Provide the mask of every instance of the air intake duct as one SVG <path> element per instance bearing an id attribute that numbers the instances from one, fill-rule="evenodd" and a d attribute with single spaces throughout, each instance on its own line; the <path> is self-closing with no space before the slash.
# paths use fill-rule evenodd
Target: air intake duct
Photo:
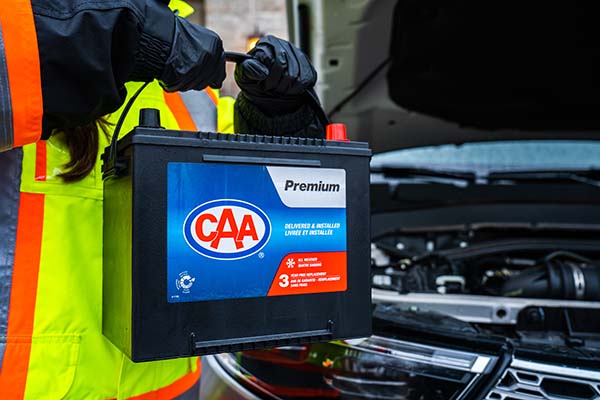
<path id="1" fill-rule="evenodd" d="M 546 298 L 557 299 L 588 300 L 600 301 L 600 265 L 591 263 L 560 259 L 551 259 L 547 257 L 542 265 L 526 269 L 517 275 L 508 279 L 501 288 L 501 295 L 511 297 Z"/>

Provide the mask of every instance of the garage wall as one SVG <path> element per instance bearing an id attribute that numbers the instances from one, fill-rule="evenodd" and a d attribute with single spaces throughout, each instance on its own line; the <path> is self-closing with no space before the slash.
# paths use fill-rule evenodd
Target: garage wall
<path id="1" fill-rule="evenodd" d="M 217 32 L 222 38 L 226 49 L 245 52 L 247 37 L 257 32 L 273 34 L 286 39 L 288 38 L 287 25 L 285 9 L 285 0 L 196 0 L 189 2 L 196 8 L 197 12 L 193 17 L 194 22 L 203 23 L 207 27 Z M 233 79 L 233 65 L 228 65 L 228 77 L 222 89 L 222 94 L 235 96 L 239 91 Z"/>

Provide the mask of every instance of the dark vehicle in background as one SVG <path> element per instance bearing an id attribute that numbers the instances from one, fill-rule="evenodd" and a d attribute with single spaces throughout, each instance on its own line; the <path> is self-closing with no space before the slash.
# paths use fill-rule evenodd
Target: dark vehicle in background
<path id="1" fill-rule="evenodd" d="M 564 399 L 600 399 L 600 28 L 597 5 L 581 1 L 552 4 L 547 2 L 420 0 L 289 0 L 292 38 L 310 54 L 320 74 L 320 95 L 333 120 L 346 123 L 352 140 L 369 141 L 375 153 L 371 165 L 373 336 L 362 339 L 220 355 L 204 358 L 203 399 L 480 399 L 503 400 Z"/>

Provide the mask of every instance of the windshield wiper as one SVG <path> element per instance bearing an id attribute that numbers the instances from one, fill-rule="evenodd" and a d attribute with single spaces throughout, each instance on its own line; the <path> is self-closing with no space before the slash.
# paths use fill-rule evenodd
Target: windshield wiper
<path id="1" fill-rule="evenodd" d="M 371 173 L 380 173 L 389 178 L 396 178 L 400 179 L 405 178 L 430 178 L 446 180 L 456 180 L 465 181 L 468 183 L 474 183 L 477 178 L 476 174 L 472 172 L 462 171 L 447 171 L 424 168 L 404 167 L 383 166 L 381 167 L 375 167 L 371 168 Z"/>
<path id="2" fill-rule="evenodd" d="M 574 182 L 600 187 L 600 170 L 596 169 L 589 169 L 585 170 L 560 170 L 520 171 L 490 172 L 484 178 L 490 183 L 496 183 L 499 181 L 512 181 L 521 183 L 526 182 L 538 182 L 558 183 L 567 181 Z"/>

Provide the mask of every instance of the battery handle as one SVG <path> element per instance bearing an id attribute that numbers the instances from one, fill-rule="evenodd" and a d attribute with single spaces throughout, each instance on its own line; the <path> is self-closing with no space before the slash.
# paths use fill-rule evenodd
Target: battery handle
<path id="1" fill-rule="evenodd" d="M 107 160 L 104 160 L 103 169 L 103 178 L 109 175 L 118 176 L 123 172 L 124 167 L 117 159 L 117 143 L 122 126 L 128 113 L 142 91 L 148 86 L 150 82 L 145 82 L 134 94 L 127 103 L 117 122 L 113 135 L 111 139 L 109 155 Z"/>
<path id="2" fill-rule="evenodd" d="M 334 322 L 330 320 L 327 325 L 327 329 L 296 332 L 261 336 L 207 341 L 197 341 L 194 333 L 190 333 L 190 356 L 196 356 L 219 353 L 233 352 L 265 347 L 277 347 L 293 345 L 298 343 L 317 342 L 325 342 L 333 340 L 333 334 Z"/>

